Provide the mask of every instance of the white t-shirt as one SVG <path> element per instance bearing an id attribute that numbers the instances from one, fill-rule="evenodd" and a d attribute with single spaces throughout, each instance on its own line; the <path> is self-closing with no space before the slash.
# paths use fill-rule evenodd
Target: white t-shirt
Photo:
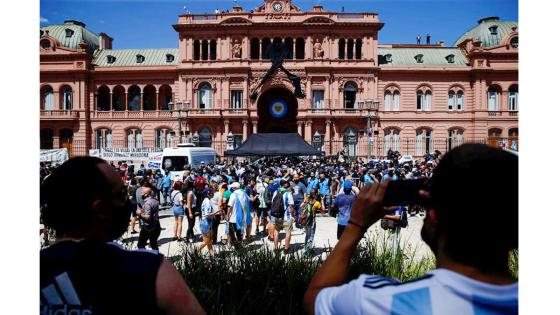
<path id="1" fill-rule="evenodd" d="M 518 314 L 518 284 L 500 286 L 483 283 L 446 269 L 436 269 L 417 279 L 412 281 L 401 283 L 397 280 L 379 276 L 363 275 L 347 284 L 337 287 L 326 288 L 320 291 L 315 301 L 315 314 L 342 314 L 346 315 L 359 314 L 389 314 L 402 315 L 409 314 L 432 315 L 463 314 L 467 315 L 506 314 Z"/>
<path id="2" fill-rule="evenodd" d="M 237 223 L 236 216 L 237 218 L 237 211 L 243 211 L 243 205 L 249 204 L 249 200 L 247 194 L 241 189 L 237 189 L 231 194 L 228 202 L 228 206 L 232 207 L 232 210 L 231 215 L 228 222 L 233 223 Z M 249 210 L 251 209 L 246 209 Z"/>

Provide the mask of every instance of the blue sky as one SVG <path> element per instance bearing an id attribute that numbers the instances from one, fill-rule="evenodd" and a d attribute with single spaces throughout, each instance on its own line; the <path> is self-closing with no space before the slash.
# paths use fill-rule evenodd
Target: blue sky
<path id="1" fill-rule="evenodd" d="M 83 21 L 93 33 L 105 32 L 114 38 L 113 49 L 140 48 L 172 48 L 178 46 L 178 37 L 172 26 L 177 20 L 177 16 L 185 12 L 184 7 L 192 13 L 211 13 L 216 9 L 230 9 L 235 4 L 233 0 L 210 1 L 206 0 L 79 0 L 40 0 L 41 26 L 61 23 L 66 19 L 77 19 Z M 319 2 L 329 11 L 341 11 L 344 5 L 344 12 L 376 12 L 385 25 L 379 35 L 380 43 L 415 43 L 416 34 L 421 34 L 424 38 L 426 33 L 431 33 L 432 43 L 442 40 L 448 45 L 452 45 L 464 32 L 475 26 L 479 19 L 488 16 L 499 16 L 502 21 L 511 20 L 518 21 L 518 0 L 343 0 L 295 0 L 294 3 L 306 11 Z M 247 12 L 262 4 L 264 0 L 237 0 Z"/>

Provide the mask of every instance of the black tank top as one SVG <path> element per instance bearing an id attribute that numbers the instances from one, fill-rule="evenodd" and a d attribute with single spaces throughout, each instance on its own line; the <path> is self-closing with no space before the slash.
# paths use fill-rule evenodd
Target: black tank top
<path id="1" fill-rule="evenodd" d="M 120 245 L 95 241 L 84 240 L 79 242 L 69 241 L 63 241 L 41 251 L 40 260 L 41 314 L 68 314 L 87 315 L 110 314 L 161 314 L 157 305 L 156 290 L 156 276 L 163 259 L 162 255 L 144 251 L 131 251 L 123 249 Z"/>

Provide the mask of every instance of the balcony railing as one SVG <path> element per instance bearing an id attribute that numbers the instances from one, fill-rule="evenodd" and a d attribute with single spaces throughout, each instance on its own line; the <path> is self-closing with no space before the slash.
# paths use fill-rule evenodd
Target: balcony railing
<path id="1" fill-rule="evenodd" d="M 42 119 L 57 119 L 55 120 L 61 119 L 68 120 L 79 119 L 79 112 L 74 110 L 41 110 L 40 117 Z"/>
<path id="2" fill-rule="evenodd" d="M 491 117 L 501 117 L 503 116 L 516 117 L 518 116 L 518 112 L 516 111 L 488 111 L 488 116 Z"/>

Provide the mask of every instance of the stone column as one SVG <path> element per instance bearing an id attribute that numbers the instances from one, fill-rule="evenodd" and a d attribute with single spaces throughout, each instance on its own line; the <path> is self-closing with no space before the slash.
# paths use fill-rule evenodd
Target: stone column
<path id="1" fill-rule="evenodd" d="M 331 150 L 332 148 L 331 141 L 331 137 L 330 133 L 331 129 L 331 120 L 329 119 L 328 118 L 325 122 L 325 141 L 326 139 L 325 144 L 329 143 L 328 144 L 325 149 L 326 153 L 330 155 L 331 154 L 332 154 Z"/>
<path id="2" fill-rule="evenodd" d="M 186 59 L 190 61 L 194 60 L 194 41 L 192 37 L 191 36 L 188 40 L 188 43 L 186 55 Z"/>
<path id="3" fill-rule="evenodd" d="M 156 90 L 155 97 L 156 95 L 155 99 L 156 97 L 156 110 L 158 111 L 160 110 L 159 99 L 159 92 L 156 92 L 159 90 Z"/>
<path id="4" fill-rule="evenodd" d="M 308 143 L 312 143 L 312 120 L 307 120 L 305 123 L 305 139 Z"/>
<path id="5" fill-rule="evenodd" d="M 257 134 L 257 132 L 258 120 L 253 120 L 252 123 L 252 134 Z"/>
<path id="6" fill-rule="evenodd" d="M 226 119 L 225 121 L 224 119 L 224 129 L 223 138 L 226 139 L 228 134 L 229 134 L 230 130 L 230 120 Z"/>
<path id="7" fill-rule="evenodd" d="M 222 58 L 222 41 L 221 37 L 218 37 L 216 41 L 216 59 L 219 60 L 229 59 L 229 56 L 226 57 L 228 58 Z M 226 50 L 229 50 L 229 47 L 226 47 Z M 228 45 L 225 46 L 229 46 L 229 44 L 230 43 L 227 43 Z M 228 39 L 229 41 L 229 38 Z"/>
<path id="8" fill-rule="evenodd" d="M 109 111 L 113 111 L 113 92 L 110 92 L 110 104 Z"/>
<path id="9" fill-rule="evenodd" d="M 128 111 L 128 93 L 126 89 L 124 95 L 125 96 L 124 99 L 124 110 L 127 111 Z"/>
<path id="10" fill-rule="evenodd" d="M 311 77 L 308 77 L 307 80 L 305 88 L 306 90 L 306 104 L 305 108 L 312 108 L 311 104 L 312 100 L 312 90 Z"/>
<path id="11" fill-rule="evenodd" d="M 98 111 L 98 100 L 99 96 L 98 94 L 100 93 L 96 92 L 94 94 L 94 102 L 93 100 L 94 106 L 94 111 Z"/>
<path id="12" fill-rule="evenodd" d="M 143 111 L 144 107 L 144 101 L 143 103 L 144 98 L 144 94 L 142 91 L 140 94 L 141 99 L 140 97 L 140 110 Z"/>
<path id="13" fill-rule="evenodd" d="M 331 52 L 332 59 L 338 59 L 338 48 L 340 39 L 339 38 L 335 38 L 332 42 L 332 45 L 328 48 L 332 51 Z"/>
<path id="14" fill-rule="evenodd" d="M 55 132 L 53 134 L 53 149 L 56 149 L 61 148 L 60 145 L 60 141 L 59 130 L 55 130 Z"/>
<path id="15" fill-rule="evenodd" d="M 304 59 L 312 59 L 314 58 L 313 53 L 313 44 L 312 37 L 309 35 L 308 34 L 305 45 Z"/>
<path id="16" fill-rule="evenodd" d="M 262 60 L 263 59 L 262 48 L 263 48 L 262 44 L 262 40 L 263 39 L 259 38 L 259 50 L 257 58 L 258 56 L 258 60 Z"/>
<path id="17" fill-rule="evenodd" d="M 242 58 L 243 60 L 250 59 L 250 40 L 248 37 L 244 37 L 242 40 Z"/>
<path id="18" fill-rule="evenodd" d="M 302 128 L 304 123 L 303 121 L 299 121 L 297 122 L 298 134 L 303 137 L 303 128 Z"/>
<path id="19" fill-rule="evenodd" d="M 59 91 L 53 89 L 54 99 L 55 104 L 54 105 L 54 110 L 60 110 L 62 105 L 60 99 Z"/>
<path id="20" fill-rule="evenodd" d="M 248 135 L 248 122 L 249 124 L 248 120 L 244 119 L 242 123 L 243 125 L 243 141 L 245 141 L 247 139 Z"/>

